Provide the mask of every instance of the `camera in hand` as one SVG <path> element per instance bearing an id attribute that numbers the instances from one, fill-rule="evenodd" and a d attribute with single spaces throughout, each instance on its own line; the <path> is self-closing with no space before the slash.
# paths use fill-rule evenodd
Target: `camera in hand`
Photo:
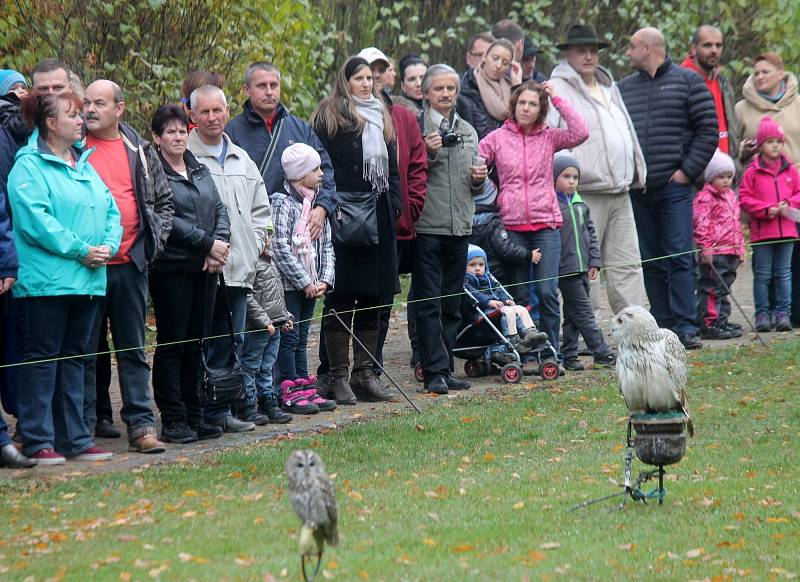
<path id="1" fill-rule="evenodd" d="M 463 148 L 463 139 L 460 133 L 454 131 L 450 128 L 441 128 L 439 131 L 442 141 L 443 147 L 449 148 L 454 147 L 461 144 Z"/>

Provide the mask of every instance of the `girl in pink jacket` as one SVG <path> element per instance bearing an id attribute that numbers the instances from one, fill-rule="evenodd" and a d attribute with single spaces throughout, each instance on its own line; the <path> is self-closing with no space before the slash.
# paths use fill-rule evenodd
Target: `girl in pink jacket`
<path id="1" fill-rule="evenodd" d="M 497 203 L 503 223 L 512 241 L 530 250 L 539 249 L 542 257 L 533 274 L 540 313 L 540 329 L 546 333 L 551 344 L 557 351 L 560 322 L 560 308 L 557 296 L 561 238 L 558 230 L 563 222 L 553 183 L 553 157 L 555 152 L 577 146 L 588 139 L 588 129 L 580 115 L 565 101 L 556 96 L 551 84 L 528 81 L 517 87 L 511 94 L 509 106 L 510 118 L 498 129 L 487 135 L 479 144 L 479 154 L 485 158 L 488 165 L 495 168 L 499 182 L 499 193 Z M 548 97 L 566 123 L 567 128 L 553 128 L 545 124 L 549 106 Z M 512 286 L 515 299 L 520 304 L 529 303 L 528 285 Z M 513 277 L 515 284 L 530 280 L 531 274 L 528 264 L 518 268 Z"/>
<path id="2" fill-rule="evenodd" d="M 696 194 L 693 203 L 694 240 L 699 249 L 699 274 L 697 299 L 698 323 L 702 339 L 726 339 L 742 336 L 741 327 L 727 321 L 732 311 L 728 292 L 736 278 L 737 270 L 744 260 L 745 249 L 740 217 L 740 207 L 736 192 L 731 188 L 736 171 L 733 159 L 718 149 L 704 171 L 705 187 Z"/>
<path id="3" fill-rule="evenodd" d="M 740 200 L 742 209 L 748 213 L 753 253 L 752 257 L 755 312 L 757 330 L 762 332 L 771 330 L 769 296 L 769 286 L 771 281 L 774 289 L 774 318 L 776 331 L 791 331 L 792 327 L 788 316 L 791 299 L 791 265 L 793 241 L 798 235 L 796 223 L 786 216 L 788 209 L 800 207 L 800 176 L 794 164 L 782 152 L 784 141 L 784 133 L 781 127 L 768 116 L 761 119 L 757 133 L 757 146 L 760 153 L 745 172 L 740 185 Z"/>

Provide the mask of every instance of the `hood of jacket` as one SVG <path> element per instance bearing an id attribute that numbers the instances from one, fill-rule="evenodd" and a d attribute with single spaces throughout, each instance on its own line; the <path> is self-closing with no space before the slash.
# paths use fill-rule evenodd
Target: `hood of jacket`
<path id="1" fill-rule="evenodd" d="M 774 104 L 760 95 L 755 87 L 752 74 L 747 79 L 743 87 L 742 93 L 745 100 L 758 110 L 766 112 L 773 111 L 779 111 L 787 106 L 797 98 L 798 90 L 798 84 L 796 76 L 791 73 L 787 73 L 785 78 L 786 84 L 786 90 L 784 96 Z"/>

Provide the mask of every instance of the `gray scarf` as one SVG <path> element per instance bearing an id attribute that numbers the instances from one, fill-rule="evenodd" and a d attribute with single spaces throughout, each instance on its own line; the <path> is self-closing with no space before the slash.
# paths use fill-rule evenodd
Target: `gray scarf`
<path id="1" fill-rule="evenodd" d="M 359 115 L 366 120 L 362 133 L 363 167 L 363 178 L 370 183 L 375 191 L 382 192 L 388 190 L 389 163 L 387 146 L 383 133 L 384 129 L 383 106 L 380 100 L 371 95 L 367 101 L 356 97 L 352 97 Z"/>

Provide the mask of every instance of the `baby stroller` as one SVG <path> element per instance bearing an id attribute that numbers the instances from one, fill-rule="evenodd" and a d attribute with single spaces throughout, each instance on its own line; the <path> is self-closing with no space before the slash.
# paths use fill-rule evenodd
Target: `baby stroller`
<path id="1" fill-rule="evenodd" d="M 462 302 L 462 322 L 464 326 L 458 333 L 452 355 L 466 360 L 464 367 L 465 374 L 472 379 L 493 374 L 499 372 L 504 383 L 520 383 L 523 377 L 523 355 L 528 359 L 535 359 L 538 363 L 538 373 L 543 379 L 550 380 L 558 379 L 559 369 L 556 352 L 550 343 L 546 342 L 533 350 L 522 354 L 518 351 L 517 346 L 502 333 L 502 312 L 498 309 L 483 310 L 473 293 L 465 287 Z M 511 361 L 501 367 L 491 360 L 492 352 L 501 351 L 506 354 Z M 511 294 L 489 273 L 493 287 L 511 299 Z M 415 372 L 416 381 L 423 382 L 422 365 L 417 365 Z"/>

